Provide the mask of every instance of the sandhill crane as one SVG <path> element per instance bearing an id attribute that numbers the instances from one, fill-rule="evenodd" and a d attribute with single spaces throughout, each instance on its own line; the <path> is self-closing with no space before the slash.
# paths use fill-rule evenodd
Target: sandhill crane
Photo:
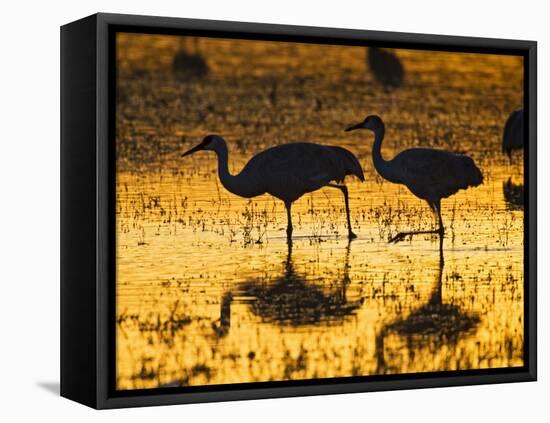
<path id="1" fill-rule="evenodd" d="M 374 47 L 369 47 L 367 53 L 367 61 L 369 68 L 374 75 L 377 81 L 387 88 L 398 88 L 403 84 L 404 76 L 404 69 L 398 57 L 391 52 Z"/>
<path id="2" fill-rule="evenodd" d="M 483 177 L 479 169 L 471 158 L 467 156 L 446 151 L 427 148 L 412 148 L 401 152 L 391 160 L 384 160 L 381 154 L 381 147 L 385 132 L 384 124 L 381 118 L 375 115 L 371 115 L 361 122 L 346 129 L 348 131 L 359 129 L 368 129 L 374 132 L 375 138 L 372 153 L 374 166 L 379 174 L 388 181 L 404 185 L 417 197 L 426 200 L 431 208 L 438 214 L 439 226 L 438 230 L 426 231 L 400 232 L 389 242 L 397 242 L 409 235 L 432 233 L 439 233 L 443 238 L 444 228 L 441 213 L 441 199 L 449 197 L 461 189 L 479 186 L 483 181 Z"/>
<path id="3" fill-rule="evenodd" d="M 504 128 L 502 142 L 502 151 L 507 154 L 511 161 L 511 156 L 512 150 L 517 150 L 523 148 L 524 142 L 524 112 L 522 108 L 513 112 L 509 115 Z"/>
<path id="4" fill-rule="evenodd" d="M 327 146 L 311 143 L 292 143 L 272 147 L 256 155 L 247 163 L 238 175 L 230 175 L 228 168 L 228 150 L 225 140 L 219 135 L 207 135 L 202 142 L 182 155 L 185 156 L 201 150 L 213 151 L 217 154 L 219 179 L 224 187 L 231 193 L 246 198 L 251 198 L 267 193 L 283 201 L 287 212 L 287 239 L 291 239 L 293 229 L 291 215 L 291 204 L 305 194 L 315 191 L 323 187 L 333 187 L 341 190 L 344 196 L 348 228 L 348 236 L 351 240 L 356 237 L 351 228 L 348 194 L 347 187 L 342 184 L 347 175 L 353 175 L 364 182 L 364 175 L 360 164 L 356 157 L 346 149 L 335 146 Z M 331 184 L 332 180 L 341 184 Z"/>

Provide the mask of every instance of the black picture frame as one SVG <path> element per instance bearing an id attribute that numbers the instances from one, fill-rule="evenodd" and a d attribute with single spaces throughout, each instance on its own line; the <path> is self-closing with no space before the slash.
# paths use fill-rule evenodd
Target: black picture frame
<path id="1" fill-rule="evenodd" d="M 98 13 L 61 27 L 61 395 L 97 409 L 172 404 L 392 390 L 512 382 L 535 381 L 537 377 L 536 175 L 537 45 L 535 41 L 526 41 L 340 29 L 187 19 Z M 150 390 L 114 391 L 114 215 L 114 88 L 115 78 L 113 43 L 115 31 L 169 34 L 187 34 L 239 38 L 407 48 L 429 50 L 460 51 L 522 55 L 525 63 L 524 91 L 526 119 L 524 164 L 525 168 L 525 332 L 524 367 L 515 368 L 424 373 L 389 376 L 370 376 L 315 380 L 253 383 L 185 388 L 161 388 Z"/>

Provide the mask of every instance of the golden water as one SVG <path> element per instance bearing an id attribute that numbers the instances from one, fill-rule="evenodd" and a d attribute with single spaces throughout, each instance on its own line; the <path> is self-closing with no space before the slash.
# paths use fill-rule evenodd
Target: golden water
<path id="1" fill-rule="evenodd" d="M 396 50 L 406 69 L 406 85 L 390 93 L 379 86 L 365 67 L 365 48 L 206 39 L 178 41 L 176 36 L 118 35 L 117 136 L 117 332 L 117 389 L 127 389 L 469 369 L 523 366 L 523 208 L 512 198 L 513 184 L 522 186 L 521 153 L 510 164 L 500 151 L 501 132 L 508 113 L 522 106 L 522 60 L 516 57 Z M 290 249 L 285 239 L 286 214 L 281 202 L 267 195 L 248 200 L 227 193 L 217 179 L 215 155 L 204 151 L 181 159 L 180 154 L 214 131 L 225 137 L 230 149 L 230 169 L 237 173 L 250 157 L 268 146 L 300 140 L 344 146 L 359 156 L 367 181 L 348 178 L 353 228 L 360 238 L 348 243 L 344 206 L 340 191 L 329 188 L 304 196 L 293 207 L 294 241 Z M 343 132 L 344 127 L 374 113 L 385 119 L 387 131 L 382 153 L 388 158 L 408 147 L 421 145 L 463 152 L 473 157 L 485 176 L 485 183 L 443 201 L 443 217 L 447 231 L 444 241 L 444 267 L 440 262 L 438 237 L 422 236 L 393 245 L 386 241 L 401 230 L 430 229 L 437 223 L 427 205 L 402 187 L 383 180 L 374 171 L 370 157 L 372 137 L 367 131 Z M 176 76 L 170 63 L 179 49 L 202 56 L 209 66 L 208 76 Z"/>

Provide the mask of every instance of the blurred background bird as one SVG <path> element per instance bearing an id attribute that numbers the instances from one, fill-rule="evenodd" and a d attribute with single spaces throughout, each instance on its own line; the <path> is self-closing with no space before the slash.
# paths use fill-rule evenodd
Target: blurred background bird
<path id="1" fill-rule="evenodd" d="M 388 89 L 393 89 L 398 88 L 403 85 L 405 73 L 403 65 L 397 55 L 392 52 L 375 47 L 369 47 L 367 50 L 367 56 L 366 60 L 369 68 L 378 82 Z"/>
<path id="2" fill-rule="evenodd" d="M 205 58 L 199 53 L 198 40 L 196 37 L 180 37 L 179 42 L 178 51 L 175 55 L 172 64 L 172 68 L 174 75 L 178 80 L 183 81 L 206 77 L 209 72 L 208 64 Z"/>
<path id="3" fill-rule="evenodd" d="M 506 122 L 503 133 L 502 144 L 502 151 L 507 154 L 510 160 L 511 160 L 512 151 L 522 149 L 524 145 L 524 113 L 523 108 L 512 112 L 509 116 Z"/>

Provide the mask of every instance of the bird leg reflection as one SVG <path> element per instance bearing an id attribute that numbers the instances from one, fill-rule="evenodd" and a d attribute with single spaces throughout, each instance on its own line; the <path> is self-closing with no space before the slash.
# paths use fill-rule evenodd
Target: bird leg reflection
<path id="1" fill-rule="evenodd" d="M 212 326 L 216 337 L 221 338 L 225 337 L 229 332 L 231 325 L 231 304 L 233 300 L 233 294 L 230 292 L 226 292 L 222 298 L 220 306 L 220 317 L 218 321 L 213 323 Z"/>
<path id="2" fill-rule="evenodd" d="M 349 239 L 347 244 L 346 249 L 344 264 L 344 268 L 342 280 L 342 287 L 341 296 L 340 300 L 343 304 L 347 302 L 347 287 L 351 282 L 350 275 L 349 277 L 350 263 L 349 265 L 350 251 L 351 243 L 352 239 Z"/>

